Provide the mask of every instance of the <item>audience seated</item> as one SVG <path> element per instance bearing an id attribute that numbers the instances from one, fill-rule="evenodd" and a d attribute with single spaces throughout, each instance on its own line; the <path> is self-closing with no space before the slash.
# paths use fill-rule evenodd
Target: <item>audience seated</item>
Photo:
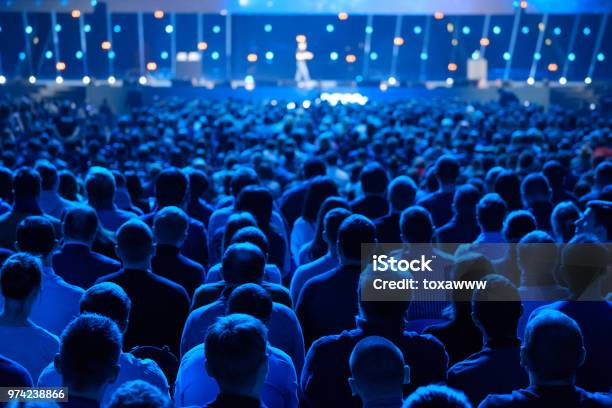
<path id="1" fill-rule="evenodd" d="M 153 232 L 156 242 L 155 254 L 151 261 L 151 266 L 153 273 L 172 281 L 185 289 L 189 296 L 193 296 L 195 291 L 204 281 L 205 272 L 202 266 L 188 258 L 180 253 L 180 249 L 187 237 L 189 225 L 189 219 L 186 213 L 178 207 L 171 206 L 167 206 L 158 211 L 155 216 L 153 226 Z"/>
<path id="2" fill-rule="evenodd" d="M 201 368 L 205 366 L 205 344 L 202 343 L 190 350 L 183 356 L 177 377 L 175 392 L 175 405 L 180 406 L 190 406 L 195 405 L 202 406 L 214 400 L 219 391 L 219 387 L 211 377 Z M 297 378 L 295 369 L 291 358 L 281 350 L 268 344 L 268 372 L 261 393 L 262 402 L 269 407 L 297 407 Z M 269 327 L 268 331 L 279 330 L 269 325 L 274 309 L 274 305 L 268 292 L 256 284 L 244 284 L 233 290 L 227 302 L 227 315 L 242 313 L 253 316 Z"/>
<path id="3" fill-rule="evenodd" d="M 207 227 L 210 218 L 214 210 L 212 206 L 205 200 L 204 196 L 209 190 L 209 179 L 203 171 L 193 168 L 185 169 L 189 179 L 189 201 L 186 208 L 186 212 L 190 217 L 199 221 Z"/>
<path id="4" fill-rule="evenodd" d="M 63 237 L 63 243 L 60 249 L 55 252 L 52 257 L 52 265 L 55 272 L 67 282 L 85 289 L 91 287 L 99 277 L 116 271 L 121 268 L 120 263 L 113 259 L 107 257 L 92 250 L 96 235 L 100 227 L 95 210 L 85 205 L 79 205 L 73 204 L 66 210 L 62 225 Z"/>
<path id="5" fill-rule="evenodd" d="M 516 286 L 520 285 L 521 272 L 518 265 L 516 245 L 525 235 L 537 229 L 537 222 L 535 218 L 529 211 L 523 210 L 517 210 L 508 214 L 504 221 L 503 232 L 505 241 L 509 244 L 505 246 L 504 250 L 505 254 L 503 258 L 492 259 L 494 266 L 498 273 L 506 277 Z"/>
<path id="6" fill-rule="evenodd" d="M 302 215 L 304 203 L 310 181 L 317 176 L 322 176 L 326 175 L 326 167 L 324 161 L 317 157 L 313 157 L 306 160 L 303 164 L 301 172 L 303 180 L 297 182 L 290 188 L 285 191 L 280 199 L 280 209 L 290 229 L 292 228 L 295 221 Z"/>
<path id="7" fill-rule="evenodd" d="M 389 408 L 402 406 L 403 398 L 403 385 L 410 381 L 410 368 L 405 365 L 402 353 L 391 341 L 379 336 L 371 336 L 358 341 L 350 356 L 349 363 L 351 375 L 348 381 L 354 396 L 359 396 L 364 407 L 372 408 L 381 407 Z"/>
<path id="8" fill-rule="evenodd" d="M 478 408 L 505 407 L 565 407 L 569 408 L 596 407 L 612 407 L 612 397 L 608 395 L 590 393 L 575 385 L 576 370 L 584 364 L 586 352 L 580 327 L 574 320 L 560 312 L 552 310 L 546 310 L 532 318 L 527 325 L 525 336 L 521 350 L 521 363 L 528 372 L 530 385 L 526 388 L 516 390 L 509 394 L 501 395 L 490 395 L 480 404 Z"/>
<path id="9" fill-rule="evenodd" d="M 553 235 L 556 241 L 560 243 L 569 242 L 575 234 L 576 228 L 576 221 L 582 217 L 582 214 L 579 208 L 573 203 L 569 201 L 563 201 L 556 205 L 551 215 L 551 223 Z"/>
<path id="10" fill-rule="evenodd" d="M 460 243 L 472 243 L 477 239 L 481 231 L 476 216 L 476 208 L 480 199 L 480 193 L 477 188 L 469 184 L 465 184 L 457 188 L 454 195 L 452 207 L 453 211 L 453 216 L 451 220 L 437 229 L 435 238 L 441 248 L 447 253 L 454 254 Z"/>
<path id="11" fill-rule="evenodd" d="M 576 233 L 581 234 L 591 234 L 596 236 L 599 241 L 607 243 L 612 241 L 612 202 L 608 201 L 595 200 L 587 203 L 587 208 L 580 218 L 576 222 Z"/>
<path id="12" fill-rule="evenodd" d="M 124 340 L 124 344 L 126 351 L 137 345 L 147 345 L 160 347 L 167 346 L 178 356 L 180 335 L 189 310 L 189 298 L 186 291 L 180 286 L 151 272 L 151 260 L 155 250 L 152 232 L 149 227 L 141 221 L 131 220 L 121 226 L 117 232 L 117 252 L 122 262 L 123 267 L 120 271 L 101 277 L 96 283 L 111 282 L 121 286 L 132 302 L 131 316 Z"/>
<path id="13" fill-rule="evenodd" d="M 417 191 L 417 187 L 414 181 L 409 176 L 398 176 L 389 183 L 388 200 L 390 209 L 388 214 L 382 216 L 374 221 L 376 226 L 377 240 L 382 243 L 394 243 L 401 242 L 401 234 L 399 226 L 400 222 L 400 215 L 404 209 L 408 208 L 414 204 Z M 454 243 L 459 241 L 450 241 Z"/>
<path id="14" fill-rule="evenodd" d="M 506 393 L 528 385 L 528 378 L 527 374 L 520 365 L 520 340 L 517 336 L 518 321 L 523 311 L 518 290 L 510 281 L 500 275 L 488 275 L 483 279 L 487 284 L 486 289 L 476 289 L 473 294 L 472 305 L 472 316 L 475 323 L 483 335 L 483 346 L 482 350 L 453 365 L 448 372 L 448 385 L 463 391 L 476 407 L 488 394 L 499 393 Z"/>
<path id="15" fill-rule="evenodd" d="M 89 205 L 96 210 L 100 224 L 106 229 L 112 232 L 116 232 L 121 225 L 129 220 L 138 217 L 134 213 L 117 208 L 115 201 L 116 188 L 115 179 L 112 173 L 105 168 L 96 166 L 89 169 L 85 182 L 85 186 Z"/>
<path id="16" fill-rule="evenodd" d="M 526 176 L 523 180 L 521 186 L 521 193 L 525 206 L 536 219 L 537 228 L 546 232 L 551 232 L 550 215 L 553 209 L 552 201 L 552 190 L 545 176 L 539 173 L 533 173 Z"/>
<path id="17" fill-rule="evenodd" d="M 385 215 L 389 212 L 389 204 L 386 197 L 389 180 L 388 176 L 384 168 L 379 163 L 373 162 L 365 165 L 362 169 L 359 177 L 363 196 L 351 202 L 351 209 L 353 213 L 363 215 L 371 220 L 374 220 Z"/>
<path id="18" fill-rule="evenodd" d="M 131 307 L 131 301 L 123 289 L 115 284 L 108 282 L 94 285 L 85 292 L 80 303 L 80 314 L 95 314 L 106 317 L 112 320 L 123 335 L 127 329 Z M 142 360 L 127 352 L 121 352 L 119 359 L 119 372 L 116 379 L 113 383 L 106 386 L 101 402 L 102 406 L 109 406 L 111 398 L 116 390 L 124 384 L 136 380 L 143 380 L 154 386 L 161 392 L 167 396 L 169 392 L 169 387 L 165 376 L 157 364 L 151 360 Z M 57 387 L 61 385 L 61 377 L 52 362 L 42 372 L 38 378 L 37 387 Z"/>
<path id="19" fill-rule="evenodd" d="M 465 395 L 461 392 L 445 386 L 435 385 L 419 387 L 417 390 L 408 397 L 404 403 L 403 408 L 472 408 L 472 407 Z"/>
<path id="20" fill-rule="evenodd" d="M 47 160 L 41 160 L 36 163 L 35 170 L 39 173 L 41 180 L 41 191 L 38 201 L 41 209 L 44 213 L 57 219 L 62 219 L 63 212 L 71 206 L 71 202 L 61 197 L 58 192 L 59 182 L 58 172 L 55 166 Z"/>
<path id="21" fill-rule="evenodd" d="M 116 390 L 108 406 L 110 408 L 170 408 L 171 404 L 169 398 L 155 387 L 145 381 L 135 380 L 123 384 Z"/>
<path id="22" fill-rule="evenodd" d="M 456 182 L 460 172 L 460 166 L 456 159 L 450 155 L 443 155 L 435 162 L 434 171 L 435 176 L 438 183 L 438 190 L 425 197 L 418 201 L 418 204 L 425 208 L 431 213 L 433 222 L 435 227 L 441 227 L 445 224 L 450 221 L 453 215 L 452 205 L 455 192 Z"/>
<path id="23" fill-rule="evenodd" d="M 6 386 L 13 387 L 32 387 L 33 385 L 32 379 L 27 369 L 18 363 L 5 357 L 0 354 L 0 383 Z"/>

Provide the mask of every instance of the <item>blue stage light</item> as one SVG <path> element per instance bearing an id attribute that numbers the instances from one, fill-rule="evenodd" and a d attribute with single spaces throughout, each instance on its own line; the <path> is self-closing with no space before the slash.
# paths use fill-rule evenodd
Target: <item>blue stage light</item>
<path id="1" fill-rule="evenodd" d="M 45 52 L 45 58 L 47 59 L 51 59 L 53 56 L 53 52 L 49 50 Z"/>
<path id="2" fill-rule="evenodd" d="M 497 26 L 494 26 L 492 30 L 492 31 L 495 35 L 499 35 L 501 32 L 501 27 Z"/>
<path id="3" fill-rule="evenodd" d="M 534 54 L 534 58 L 537 62 L 538 61 L 541 59 L 541 53 L 537 52 L 535 53 Z"/>
<path id="4" fill-rule="evenodd" d="M 79 60 L 83 58 L 83 52 L 81 50 L 77 50 L 79 51 L 76 51 L 75 55 L 76 59 L 80 59 Z"/>
<path id="5" fill-rule="evenodd" d="M 471 30 L 469 26 L 465 26 L 462 28 L 462 32 L 465 36 L 466 35 L 470 34 Z"/>
<path id="6" fill-rule="evenodd" d="M 420 59 L 423 60 L 427 60 L 428 58 L 428 54 L 425 52 L 421 52 L 420 55 Z"/>
<path id="7" fill-rule="evenodd" d="M 274 58 L 274 53 L 271 51 L 267 51 L 265 54 L 265 58 L 269 61 L 273 60 Z"/>
<path id="8" fill-rule="evenodd" d="M 601 52 L 597 54 L 597 59 L 600 63 L 601 62 L 605 60 L 605 55 Z"/>
<path id="9" fill-rule="evenodd" d="M 89 33 L 91 30 L 91 25 L 87 24 L 86 24 L 83 29 L 84 29 L 84 32 Z"/>
<path id="10" fill-rule="evenodd" d="M 359 75 L 358 74 L 355 78 L 355 81 L 358 82 L 358 83 L 363 81 L 363 76 Z"/>
<path id="11" fill-rule="evenodd" d="M 116 57 L 116 53 L 112 50 L 111 49 L 108 53 L 108 58 L 112 60 L 113 59 Z"/>
<path id="12" fill-rule="evenodd" d="M 528 26 L 523 26 L 521 30 L 522 33 L 526 35 L 527 34 L 529 34 L 529 30 L 530 31 Z"/>
<path id="13" fill-rule="evenodd" d="M 576 57 L 576 55 L 572 52 L 573 53 L 569 53 L 568 56 L 568 60 L 571 61 L 575 61 Z"/>
<path id="14" fill-rule="evenodd" d="M 220 26 L 216 25 L 212 28 L 213 33 L 217 34 L 220 33 L 221 29 Z"/>
<path id="15" fill-rule="evenodd" d="M 90 4 L 91 4 L 92 7 L 95 7 L 97 4 L 97 0 L 91 0 Z"/>
<path id="16" fill-rule="evenodd" d="M 219 52 L 215 51 L 211 53 L 211 57 L 213 60 L 217 60 L 221 57 L 220 56 Z"/>
<path id="17" fill-rule="evenodd" d="M 24 52 L 20 52 L 19 55 L 19 59 L 23 61 L 24 60 L 26 59 L 26 53 Z"/>
<path id="18" fill-rule="evenodd" d="M 371 60 L 375 61 L 376 60 L 378 59 L 378 54 L 375 52 L 371 52 L 369 56 Z"/>
<path id="19" fill-rule="evenodd" d="M 422 33 L 422 27 L 418 25 L 413 28 L 413 30 L 414 34 L 418 35 Z"/>
<path id="20" fill-rule="evenodd" d="M 165 30 L 165 32 L 169 34 L 173 32 L 174 31 L 174 27 L 173 26 L 169 24 L 170 25 L 166 25 Z"/>
<path id="21" fill-rule="evenodd" d="M 166 51 L 162 51 L 160 55 L 161 59 L 163 60 L 167 60 L 169 56 L 169 53 Z"/>
<path id="22" fill-rule="evenodd" d="M 583 28 L 583 33 L 586 37 L 587 36 L 591 34 L 591 30 L 589 26 Z"/>
<path id="23" fill-rule="evenodd" d="M 121 27 L 120 25 L 115 25 L 113 28 L 114 33 L 120 33 L 122 28 Z"/>
<path id="24" fill-rule="evenodd" d="M 268 33 L 272 31 L 272 25 L 270 24 L 265 24 L 264 27 L 264 31 Z"/>
<path id="25" fill-rule="evenodd" d="M 61 32 L 62 28 L 63 27 L 59 24 L 56 24 L 54 28 L 56 32 Z"/>
<path id="26" fill-rule="evenodd" d="M 373 27 L 371 26 L 366 26 L 365 31 L 368 34 L 372 34 L 373 32 Z"/>
<path id="27" fill-rule="evenodd" d="M 334 30 L 334 25 L 332 24 L 327 24 L 326 29 L 326 30 L 328 33 L 332 33 Z"/>
<path id="28" fill-rule="evenodd" d="M 508 52 L 504 52 L 503 57 L 503 59 L 507 61 L 510 60 L 511 56 L 512 55 Z"/>
<path id="29" fill-rule="evenodd" d="M 332 61 L 336 61 L 338 58 L 338 53 L 336 52 L 331 52 L 330 54 L 330 58 Z"/>
<path id="30" fill-rule="evenodd" d="M 29 26 L 29 25 L 25 27 L 25 30 L 26 34 L 30 34 L 34 31 L 33 30 L 32 26 Z"/>
<path id="31" fill-rule="evenodd" d="M 562 31 L 560 27 L 555 27 L 553 31 L 554 34 L 558 36 L 561 35 Z"/>

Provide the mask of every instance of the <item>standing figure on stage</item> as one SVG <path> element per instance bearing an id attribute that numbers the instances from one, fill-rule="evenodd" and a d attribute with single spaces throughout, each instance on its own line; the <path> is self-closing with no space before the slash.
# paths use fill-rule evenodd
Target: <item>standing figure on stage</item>
<path id="1" fill-rule="evenodd" d="M 314 56 L 313 53 L 307 50 L 307 46 L 306 37 L 303 35 L 296 36 L 297 48 L 295 56 L 296 56 L 296 67 L 295 80 L 298 84 L 298 85 L 307 83 L 311 81 L 309 70 L 307 65 L 307 61 L 313 59 Z"/>

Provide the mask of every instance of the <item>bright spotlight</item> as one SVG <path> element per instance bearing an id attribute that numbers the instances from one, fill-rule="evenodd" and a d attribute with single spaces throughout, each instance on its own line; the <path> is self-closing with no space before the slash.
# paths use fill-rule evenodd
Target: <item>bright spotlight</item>
<path id="1" fill-rule="evenodd" d="M 397 79 L 395 77 L 391 76 L 392 77 L 389 77 L 387 81 L 390 86 L 394 86 L 397 85 Z"/>
<path id="2" fill-rule="evenodd" d="M 147 82 L 147 78 L 144 76 L 140 76 L 138 81 L 140 85 L 145 85 Z"/>
<path id="3" fill-rule="evenodd" d="M 527 80 L 527 82 L 529 85 L 533 85 L 535 83 L 535 79 L 533 77 L 529 77 Z"/>
<path id="4" fill-rule="evenodd" d="M 267 51 L 265 54 L 265 56 L 266 60 L 270 61 L 273 60 L 274 56 L 274 53 L 271 51 Z"/>
<path id="5" fill-rule="evenodd" d="M 0 75 L 0 85 L 2 85 L 6 83 L 6 77 L 4 75 Z"/>
<path id="6" fill-rule="evenodd" d="M 83 84 L 87 85 L 91 83 L 91 78 L 89 76 L 85 75 L 86 76 L 83 76 L 82 80 Z"/>
<path id="7" fill-rule="evenodd" d="M 446 79 L 446 84 L 450 86 L 452 86 L 454 82 L 453 78 L 450 77 Z"/>
<path id="8" fill-rule="evenodd" d="M 116 83 L 116 78 L 113 76 L 109 76 L 107 80 L 110 85 L 112 85 Z"/>
<path id="9" fill-rule="evenodd" d="M 585 84 L 587 84 L 587 85 L 592 83 L 592 78 L 590 77 L 586 77 L 584 80 Z"/>
<path id="10" fill-rule="evenodd" d="M 309 109 L 311 106 L 311 101 L 309 100 L 304 100 L 302 103 L 303 108 L 305 109 Z"/>
<path id="11" fill-rule="evenodd" d="M 559 82 L 562 86 L 563 85 L 567 84 L 567 79 L 564 77 L 560 77 Z"/>
<path id="12" fill-rule="evenodd" d="M 172 25 L 168 24 L 167 26 L 166 24 L 165 31 L 166 33 L 170 34 L 174 31 L 174 27 Z"/>
<path id="13" fill-rule="evenodd" d="M 292 110 L 296 108 L 296 106 L 295 102 L 289 102 L 286 106 L 286 107 L 288 110 Z"/>
<path id="14" fill-rule="evenodd" d="M 29 76 L 28 80 L 30 84 L 35 84 L 37 79 L 36 78 L 36 77 L 32 75 L 30 76 Z"/>
<path id="15" fill-rule="evenodd" d="M 62 84 L 64 81 L 62 76 L 57 76 L 55 80 L 57 84 Z"/>

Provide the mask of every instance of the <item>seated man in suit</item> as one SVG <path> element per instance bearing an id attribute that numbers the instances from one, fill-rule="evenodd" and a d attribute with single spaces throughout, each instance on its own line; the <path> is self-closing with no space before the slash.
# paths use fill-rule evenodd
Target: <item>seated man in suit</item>
<path id="1" fill-rule="evenodd" d="M 361 170 L 360 177 L 361 186 L 364 196 L 351 202 L 351 209 L 354 213 L 363 215 L 372 220 L 376 219 L 385 215 L 389 212 L 389 204 L 386 198 L 387 188 L 389 181 L 388 176 L 385 170 L 379 163 L 374 162 L 368 164 Z"/>
<path id="2" fill-rule="evenodd" d="M 119 270 L 121 266 L 119 262 L 91 250 L 96 237 L 97 232 L 100 227 L 95 209 L 85 205 L 73 205 L 66 211 L 62 226 L 64 237 L 63 246 L 53 254 L 52 263 L 54 271 L 67 282 L 85 289 L 91 287 L 99 277 Z"/>
<path id="3" fill-rule="evenodd" d="M 389 213 L 375 220 L 376 229 L 378 242 L 383 243 L 396 243 L 401 242 L 401 235 L 399 223 L 401 213 L 405 209 L 413 205 L 414 203 L 417 191 L 417 186 L 410 177 L 402 175 L 395 178 L 389 185 L 388 199 L 390 207 Z"/>

